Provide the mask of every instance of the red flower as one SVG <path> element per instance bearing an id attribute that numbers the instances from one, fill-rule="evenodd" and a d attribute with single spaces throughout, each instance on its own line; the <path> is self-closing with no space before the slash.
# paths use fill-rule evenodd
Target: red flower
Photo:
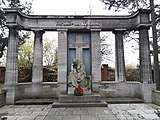
<path id="1" fill-rule="evenodd" d="M 83 91 L 84 92 L 82 88 L 80 87 L 76 88 L 75 89 L 74 93 L 76 96 L 80 96 L 83 95 Z"/>

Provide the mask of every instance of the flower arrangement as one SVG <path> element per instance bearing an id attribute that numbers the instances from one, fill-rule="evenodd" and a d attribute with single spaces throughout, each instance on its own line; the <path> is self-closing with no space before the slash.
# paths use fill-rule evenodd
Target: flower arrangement
<path id="1" fill-rule="evenodd" d="M 76 96 L 82 96 L 84 91 L 83 90 L 81 87 L 77 87 L 79 88 L 75 88 L 74 93 Z"/>

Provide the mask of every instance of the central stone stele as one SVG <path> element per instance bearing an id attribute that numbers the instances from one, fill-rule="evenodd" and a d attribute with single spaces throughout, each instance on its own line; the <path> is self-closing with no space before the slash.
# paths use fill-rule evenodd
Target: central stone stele
<path id="1" fill-rule="evenodd" d="M 68 32 L 67 35 L 67 91 L 66 93 L 68 94 L 61 94 L 59 97 L 59 101 L 54 103 L 53 102 L 53 107 L 99 107 L 106 107 L 107 105 L 108 104 L 104 101 L 102 101 L 100 96 L 98 93 L 98 91 L 94 92 L 95 84 L 91 83 L 96 81 L 92 81 L 92 57 L 93 59 L 92 54 L 93 50 L 91 50 L 92 46 L 91 35 L 89 32 Z"/>

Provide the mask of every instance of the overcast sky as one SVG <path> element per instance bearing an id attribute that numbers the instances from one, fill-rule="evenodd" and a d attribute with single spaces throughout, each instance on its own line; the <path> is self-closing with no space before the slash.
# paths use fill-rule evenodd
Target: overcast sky
<path id="1" fill-rule="evenodd" d="M 34 13 L 32 14 L 39 15 L 76 15 L 74 14 L 80 15 L 84 15 L 89 14 L 90 10 L 92 15 L 121 15 L 128 14 L 124 11 L 120 13 L 116 12 L 115 13 L 113 9 L 112 11 L 105 10 L 105 5 L 99 0 L 21 0 L 22 3 L 28 1 L 30 2 L 33 1 L 32 6 Z M 123 45 L 125 45 L 125 58 L 126 64 L 130 64 L 129 63 L 136 65 L 139 64 L 138 59 L 137 60 L 138 56 L 137 51 L 134 51 L 130 49 L 135 43 L 128 43 Z M 109 66 L 114 67 L 115 65 L 115 61 L 114 63 L 115 57 L 115 52 L 114 45 L 115 43 L 114 36 L 112 33 L 109 38 L 108 36 L 107 43 L 112 45 L 111 46 L 113 53 L 110 57 L 109 59 L 113 60 L 112 61 L 108 61 L 104 64 L 109 64 Z M 48 37 L 50 39 L 58 39 L 58 36 L 57 32 L 56 34 L 52 32 L 48 33 L 46 32 L 44 35 L 44 37 Z M 103 34 L 102 32 L 101 35 Z M 109 33 L 104 33 L 107 34 Z"/>
<path id="2" fill-rule="evenodd" d="M 34 14 L 39 14 L 57 15 L 65 15 L 76 14 L 80 15 L 89 14 L 90 9 L 94 15 L 107 15 L 112 14 L 113 16 L 113 12 L 108 11 L 104 9 L 105 7 L 105 5 L 99 0 L 33 0 L 33 4 Z M 118 14 L 120 13 L 116 13 L 114 14 Z"/>

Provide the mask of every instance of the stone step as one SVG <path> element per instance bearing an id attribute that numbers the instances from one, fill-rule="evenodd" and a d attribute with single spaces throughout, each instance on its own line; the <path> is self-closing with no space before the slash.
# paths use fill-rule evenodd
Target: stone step
<path id="1" fill-rule="evenodd" d="M 101 98 L 99 94 L 84 95 L 80 96 L 70 95 L 72 94 L 68 95 L 69 94 L 65 95 L 60 95 L 59 98 L 59 102 L 62 103 L 94 103 L 101 102 Z"/>
<path id="2" fill-rule="evenodd" d="M 65 103 L 55 102 L 52 104 L 52 108 L 58 108 L 71 107 L 108 107 L 108 105 L 105 101 L 101 101 L 96 103 L 91 102 L 81 103 Z"/>
<path id="3" fill-rule="evenodd" d="M 40 105 L 49 104 L 53 104 L 55 100 L 56 99 L 22 99 L 15 102 L 16 105 Z"/>
<path id="4" fill-rule="evenodd" d="M 131 103 L 144 103 L 144 100 L 137 98 L 125 97 L 121 98 L 123 97 L 119 98 L 103 98 L 101 99 L 107 102 L 108 103 L 113 104 L 126 103 L 124 104 Z"/>

